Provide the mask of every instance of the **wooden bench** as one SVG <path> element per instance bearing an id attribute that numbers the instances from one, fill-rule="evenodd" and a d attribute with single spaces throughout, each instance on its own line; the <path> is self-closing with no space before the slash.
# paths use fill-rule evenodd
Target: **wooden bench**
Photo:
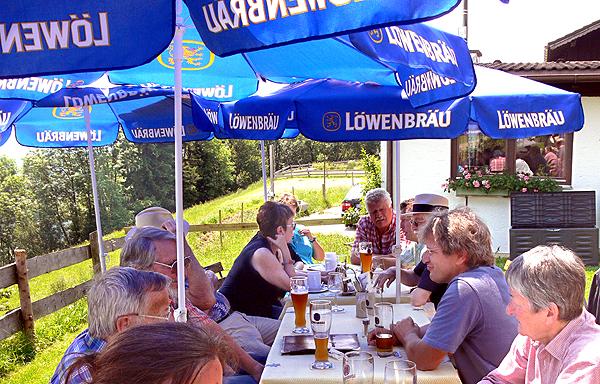
<path id="1" fill-rule="evenodd" d="M 209 270 L 216 274 L 218 277 L 217 286 L 214 288 L 220 288 L 225 278 L 224 278 L 222 273 L 224 270 L 223 266 L 222 266 L 221 262 L 218 262 L 204 267 L 205 270 Z"/>

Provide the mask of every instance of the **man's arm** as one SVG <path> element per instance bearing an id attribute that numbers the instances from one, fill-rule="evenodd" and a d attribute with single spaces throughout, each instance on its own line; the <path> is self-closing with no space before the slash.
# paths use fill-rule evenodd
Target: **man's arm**
<path id="1" fill-rule="evenodd" d="M 413 321 L 410 317 L 396 323 L 392 327 L 392 331 L 394 335 L 403 346 L 407 354 L 407 358 L 416 364 L 417 369 L 426 371 L 436 369 L 448 353 L 447 352 L 431 347 L 424 342 L 421 335 L 425 333 Z"/>
<path id="2" fill-rule="evenodd" d="M 431 292 L 427 290 L 417 287 L 411 293 L 411 304 L 416 307 L 419 307 L 424 305 L 428 302 L 431 295 Z"/>

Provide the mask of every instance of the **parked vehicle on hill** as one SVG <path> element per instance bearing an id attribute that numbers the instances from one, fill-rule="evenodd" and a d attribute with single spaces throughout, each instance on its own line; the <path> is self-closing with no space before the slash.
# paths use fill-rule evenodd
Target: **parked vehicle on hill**
<path id="1" fill-rule="evenodd" d="M 360 211 L 362 202 L 362 187 L 360 184 L 356 184 L 348 191 L 343 200 L 341 206 L 343 212 L 347 210 L 352 207 L 359 211 Z"/>

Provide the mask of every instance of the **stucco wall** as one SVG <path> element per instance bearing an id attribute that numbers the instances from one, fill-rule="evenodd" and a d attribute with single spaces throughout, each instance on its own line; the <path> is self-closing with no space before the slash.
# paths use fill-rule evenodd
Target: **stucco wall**
<path id="1" fill-rule="evenodd" d="M 456 197 L 454 193 L 444 193 L 441 185 L 450 174 L 450 140 L 409 140 L 401 142 L 400 150 L 400 192 L 402 200 L 413 196 L 419 193 L 435 193 L 449 197 L 450 207 L 463 206 L 467 203 L 465 197 Z M 586 122 L 583 129 L 575 134 L 574 138 L 573 159 L 573 178 L 572 187 L 576 190 L 596 190 L 596 197 L 597 225 L 600 225 L 600 218 L 598 213 L 600 208 L 600 98 L 585 97 L 583 101 Z M 467 205 L 477 212 L 488 225 L 491 231 L 493 239 L 493 249 L 503 253 L 509 253 L 510 203 L 507 197 L 479 197 L 469 196 Z"/>

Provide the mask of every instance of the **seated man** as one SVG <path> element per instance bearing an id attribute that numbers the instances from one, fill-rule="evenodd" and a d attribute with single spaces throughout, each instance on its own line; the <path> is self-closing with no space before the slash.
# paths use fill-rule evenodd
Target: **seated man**
<path id="1" fill-rule="evenodd" d="M 231 348 L 239 358 L 241 368 L 252 376 L 249 380 L 259 381 L 263 366 L 253 359 L 244 349 L 252 350 L 252 348 L 267 349 L 269 348 L 265 341 L 266 335 L 261 334 L 260 319 L 255 322 L 242 314 L 237 314 L 233 317 L 239 320 L 232 328 L 237 328 L 231 336 L 218 324 L 211 319 L 202 309 L 209 300 L 205 300 L 206 291 L 213 292 L 212 286 L 204 274 L 204 271 L 187 245 L 186 265 L 185 270 L 188 286 L 186 290 L 186 308 L 188 312 L 188 323 L 199 327 L 216 334 L 222 335 Z M 148 226 L 138 229 L 126 242 L 121 253 L 121 265 L 143 270 L 152 270 L 163 274 L 173 279 L 170 298 L 175 304 L 177 300 L 177 290 L 176 237 L 174 233 L 161 229 Z M 169 221 L 164 227 L 174 230 L 173 223 Z M 234 336 L 245 343 L 243 348 L 233 338 Z M 265 319 L 271 323 L 271 319 Z"/>
<path id="2" fill-rule="evenodd" d="M 226 297 L 215 289 L 211 281 L 211 277 L 217 278 L 212 272 L 204 270 L 196 258 L 186 239 L 184 245 L 187 266 L 186 271 L 187 295 L 192 305 L 204 313 L 215 322 L 246 351 L 258 357 L 266 357 L 279 327 L 280 321 L 263 317 L 247 316 L 243 313 L 231 310 L 231 306 Z M 140 253 L 128 247 L 123 247 L 127 257 L 121 256 L 121 260 L 129 266 L 145 269 L 148 265 L 155 271 L 169 276 L 176 282 L 176 269 L 170 267 L 176 259 L 176 244 L 174 235 L 176 228 L 172 215 L 168 210 L 158 207 L 151 207 L 140 212 L 135 216 L 136 225 L 128 234 L 128 239 L 133 237 L 138 230 L 147 227 L 164 229 L 172 235 L 156 232 L 146 232 L 144 236 L 150 242 L 163 245 L 155 248 L 153 256 L 147 251 Z M 184 221 L 184 236 L 188 234 L 189 224 Z M 171 295 L 176 299 L 176 290 Z"/>
<path id="3" fill-rule="evenodd" d="M 448 201 L 445 197 L 433 194 L 419 194 L 413 199 L 404 202 L 401 205 L 400 225 L 408 240 L 413 242 L 412 246 L 407 247 L 401 258 L 409 258 L 413 260 L 421 260 L 421 255 L 425 248 L 423 244 L 418 243 L 417 233 L 418 229 L 424 225 L 433 212 L 440 212 L 448 210 Z M 411 304 L 418 307 L 423 305 L 430 300 L 436 308 L 447 288 L 447 284 L 441 284 L 434 282 L 430 279 L 429 272 L 423 262 L 419 261 L 413 269 L 403 269 L 401 275 L 402 284 L 413 287 L 416 286 L 411 293 Z M 396 274 L 396 267 L 390 267 L 379 276 L 376 283 L 382 289 L 386 281 L 388 286 L 395 280 Z"/>
<path id="4" fill-rule="evenodd" d="M 135 325 L 159 321 L 169 321 L 171 317 L 168 289 L 170 279 L 158 273 L 140 271 L 130 268 L 115 267 L 95 279 L 88 293 L 88 319 L 89 327 L 77 336 L 73 342 L 67 349 L 50 381 L 51 384 L 67 383 L 67 372 L 72 364 L 81 356 L 94 353 L 102 350 L 113 335 Z M 87 366 L 82 366 L 71 374 L 68 384 L 91 383 L 91 375 Z"/>
<path id="5" fill-rule="evenodd" d="M 392 202 L 389 194 L 385 189 L 377 188 L 367 192 L 365 198 L 365 202 L 368 213 L 368 216 L 363 217 L 358 221 L 355 239 L 352 248 L 351 264 L 360 265 L 360 260 L 358 249 L 360 242 L 371 242 L 373 246 L 373 262 L 375 266 L 379 260 L 385 268 L 395 265 L 395 258 L 391 257 L 392 251 L 392 246 L 396 244 L 396 213 L 392 208 Z M 403 233 L 401 233 L 401 242 L 407 243 Z"/>
<path id="6" fill-rule="evenodd" d="M 419 239 L 428 249 L 422 256 L 432 280 L 438 283 L 449 283 L 430 324 L 419 328 L 410 317 L 392 325 L 392 332 L 396 342 L 404 346 L 408 359 L 414 361 L 419 370 L 435 370 L 447 355 L 451 354 L 463 383 L 476 383 L 498 366 L 508 351 L 517 333 L 516 321 L 505 313 L 505 308 L 510 298 L 509 290 L 501 270 L 495 266 L 491 243 L 491 235 L 486 225 L 468 207 L 445 212 L 435 213 L 419 232 Z M 375 331 L 369 337 L 370 342 L 374 341 L 375 335 Z"/>
<path id="7" fill-rule="evenodd" d="M 569 250 L 556 245 L 536 247 L 513 260 L 505 274 L 511 293 L 511 300 L 506 309 L 507 313 L 515 317 L 519 323 L 518 332 L 509 352 L 497 368 L 488 374 L 480 383 L 600 383 L 600 326 L 595 323 L 595 318 L 583 308 L 584 304 L 586 279 L 585 269 L 581 259 Z"/>

